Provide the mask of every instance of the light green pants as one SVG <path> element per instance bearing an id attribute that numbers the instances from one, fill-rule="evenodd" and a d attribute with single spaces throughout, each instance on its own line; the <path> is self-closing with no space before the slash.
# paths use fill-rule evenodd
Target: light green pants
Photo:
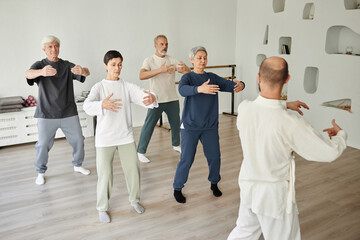
<path id="1" fill-rule="evenodd" d="M 109 200 L 111 195 L 113 183 L 113 160 L 116 149 L 117 149 L 122 167 L 125 177 L 128 191 L 129 195 L 129 201 L 132 203 L 136 203 L 140 201 L 140 168 L 135 143 L 130 143 L 130 144 L 108 147 L 96 147 L 96 162 L 98 178 L 97 189 L 97 211 L 107 211 L 109 207 Z"/>

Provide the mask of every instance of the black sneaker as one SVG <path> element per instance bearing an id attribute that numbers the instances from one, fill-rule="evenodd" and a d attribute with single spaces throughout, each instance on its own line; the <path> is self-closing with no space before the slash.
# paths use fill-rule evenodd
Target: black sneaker
<path id="1" fill-rule="evenodd" d="M 211 184 L 211 190 L 213 191 L 213 195 L 216 197 L 218 197 L 222 196 L 222 193 L 219 189 L 217 185 L 218 184 Z"/>
<path id="2" fill-rule="evenodd" d="M 185 203 L 186 201 L 186 199 L 183 195 L 181 191 L 180 189 L 180 191 L 174 190 L 174 196 L 177 202 L 181 203 Z"/>

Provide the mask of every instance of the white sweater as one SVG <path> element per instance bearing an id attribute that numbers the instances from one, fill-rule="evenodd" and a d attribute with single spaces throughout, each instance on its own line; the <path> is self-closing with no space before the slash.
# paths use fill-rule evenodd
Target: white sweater
<path id="1" fill-rule="evenodd" d="M 95 140 L 95 147 L 105 147 L 122 145 L 134 142 L 133 129 L 132 125 L 131 102 L 147 108 L 151 108 L 158 107 L 157 100 L 149 106 L 145 106 L 142 101 L 145 96 L 147 96 L 143 89 L 136 85 L 125 81 L 121 79 L 117 81 L 106 80 L 104 79 L 93 86 L 87 98 L 84 103 L 83 108 L 86 113 L 92 116 L 97 116 L 97 120 Z M 102 108 L 102 101 L 112 93 L 114 94 L 109 100 L 117 99 L 121 99 L 121 109 L 118 109 L 118 113 L 108 110 Z"/>
<path id="2" fill-rule="evenodd" d="M 346 132 L 342 130 L 330 140 L 325 138 L 303 119 L 288 113 L 279 100 L 266 99 L 260 96 L 254 101 L 244 101 L 239 105 L 237 122 L 243 151 L 243 160 L 239 177 L 239 183 L 241 191 L 241 201 L 254 212 L 260 215 L 281 219 L 285 212 L 291 213 L 293 204 L 296 206 L 295 195 L 295 163 L 292 152 L 294 151 L 309 161 L 329 162 L 333 161 L 341 155 L 346 146 L 346 140 L 347 136 Z"/>

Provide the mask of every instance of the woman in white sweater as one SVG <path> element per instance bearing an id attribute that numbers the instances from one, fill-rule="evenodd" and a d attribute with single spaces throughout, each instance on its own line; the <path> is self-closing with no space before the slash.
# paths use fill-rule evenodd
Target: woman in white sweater
<path id="1" fill-rule="evenodd" d="M 117 51 L 111 50 L 106 53 L 104 57 L 104 66 L 107 71 L 107 75 L 105 79 L 95 84 L 92 88 L 89 95 L 85 101 L 83 107 L 86 113 L 93 116 L 97 115 L 97 122 L 95 139 L 96 155 L 96 162 L 98 178 L 97 189 L 97 209 L 99 212 L 99 218 L 101 222 L 110 222 L 110 217 L 108 213 L 109 203 L 109 199 L 111 194 L 113 181 L 113 159 L 115 151 L 118 150 L 118 152 L 125 177 L 129 194 L 129 200 L 134 209 L 139 213 L 143 213 L 144 209 L 140 204 L 140 173 L 139 162 L 137 158 L 136 147 L 133 134 L 131 112 L 131 102 L 149 108 L 158 107 L 157 98 L 154 94 L 144 90 L 134 84 L 125 81 L 119 78 L 122 67 L 123 56 Z"/>

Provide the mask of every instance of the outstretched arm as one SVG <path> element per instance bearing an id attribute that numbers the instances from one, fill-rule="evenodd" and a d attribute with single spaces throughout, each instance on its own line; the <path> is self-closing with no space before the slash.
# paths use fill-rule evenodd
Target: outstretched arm
<path id="1" fill-rule="evenodd" d="M 202 86 L 197 87 L 197 92 L 199 93 L 210 94 L 215 95 L 218 91 L 219 93 L 220 89 L 218 85 L 209 85 L 210 79 L 209 79 L 205 82 L 201 85 Z"/>
<path id="2" fill-rule="evenodd" d="M 286 102 L 286 108 L 291 110 L 296 111 L 301 115 L 303 115 L 303 112 L 300 110 L 301 108 L 302 107 L 309 110 L 309 108 L 306 103 L 302 102 L 297 100 L 297 101 L 290 102 Z"/>
<path id="3" fill-rule="evenodd" d="M 245 83 L 241 81 L 234 80 L 234 81 L 236 84 L 234 87 L 234 91 L 237 93 L 241 91 L 245 88 Z"/>
<path id="4" fill-rule="evenodd" d="M 51 65 L 47 65 L 41 69 L 31 69 L 27 70 L 25 74 L 25 78 L 30 79 L 34 79 L 40 76 L 45 76 L 45 77 L 49 76 L 53 76 L 56 75 L 57 71 Z"/>
<path id="5" fill-rule="evenodd" d="M 83 105 L 83 109 L 88 115 L 93 116 L 100 115 L 104 115 L 104 109 L 115 112 L 122 108 L 122 100 L 120 99 L 110 99 L 113 95 L 113 93 L 109 95 L 105 98 L 101 99 L 100 93 L 102 90 L 101 85 L 97 84 L 95 84 L 91 89 L 91 90 Z"/>
<path id="6" fill-rule="evenodd" d="M 339 157 L 346 148 L 346 142 L 347 136 L 346 132 L 337 125 L 333 119 L 332 123 L 333 127 L 332 128 L 324 129 L 323 131 L 327 132 L 331 138 L 330 140 L 325 138 L 308 123 L 303 119 L 299 119 L 299 124 L 292 129 L 289 136 L 288 141 L 291 148 L 305 159 L 313 161 L 325 162 L 329 162 L 333 161 Z"/>
<path id="7" fill-rule="evenodd" d="M 331 128 L 324 129 L 323 132 L 327 132 L 329 136 L 330 139 L 332 139 L 332 137 L 337 135 L 337 133 L 343 129 L 339 128 L 341 127 L 337 125 L 335 121 L 335 119 L 333 119 L 332 122 L 333 127 Z"/>
<path id="8" fill-rule="evenodd" d="M 229 92 L 233 92 L 237 93 L 245 89 L 245 83 L 242 81 L 233 80 L 233 81 L 225 79 L 215 74 L 212 74 L 215 76 L 216 82 L 219 86 L 220 87 L 220 91 Z"/>
<path id="9" fill-rule="evenodd" d="M 183 63 L 185 62 L 180 61 L 180 63 L 178 64 L 176 69 L 179 73 L 184 74 L 189 72 L 192 70 L 185 64 Z"/>
<path id="10" fill-rule="evenodd" d="M 152 70 L 148 70 L 144 68 L 141 69 L 140 72 L 139 76 L 140 80 L 145 80 L 153 77 L 161 73 L 171 73 L 175 71 L 175 67 L 172 65 L 166 65 L 166 62 L 164 62 L 161 66 L 160 68 Z"/>
<path id="11" fill-rule="evenodd" d="M 86 76 L 84 77 L 86 77 L 90 75 L 90 73 L 88 69 L 89 68 L 82 67 L 79 65 L 74 66 L 72 69 L 71 67 L 71 72 L 76 75 Z"/>
<path id="12" fill-rule="evenodd" d="M 143 97 L 143 104 L 146 106 L 148 106 L 154 103 L 155 102 L 157 102 L 157 99 L 155 95 L 148 91 L 145 90 L 143 91 L 146 95 L 147 93 L 147 95 Z"/>
<path id="13" fill-rule="evenodd" d="M 158 106 L 157 97 L 155 93 L 147 91 L 135 84 L 129 82 L 125 82 L 126 89 L 128 90 L 130 98 L 130 102 L 137 104 L 146 108 L 157 108 Z"/>

